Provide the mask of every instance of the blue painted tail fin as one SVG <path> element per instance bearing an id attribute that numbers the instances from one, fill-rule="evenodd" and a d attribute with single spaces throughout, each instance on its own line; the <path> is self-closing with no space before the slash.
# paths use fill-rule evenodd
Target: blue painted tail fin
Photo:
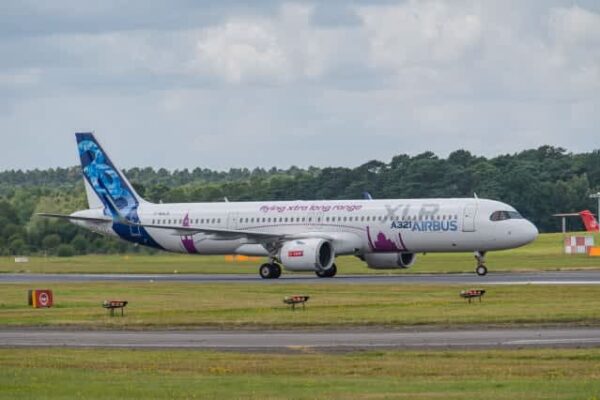
<path id="1" fill-rule="evenodd" d="M 137 223 L 137 208 L 139 204 L 145 202 L 135 191 L 127 179 L 114 165 L 95 137 L 93 133 L 76 133 L 77 144 L 87 191 L 88 199 L 91 208 L 102 205 L 107 213 L 114 218 L 124 217 Z"/>

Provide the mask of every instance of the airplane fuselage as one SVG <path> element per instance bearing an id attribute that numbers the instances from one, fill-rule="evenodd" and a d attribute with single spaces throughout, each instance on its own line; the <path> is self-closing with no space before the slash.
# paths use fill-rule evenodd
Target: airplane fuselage
<path id="1" fill-rule="evenodd" d="M 102 234 L 112 235 L 134 243 L 160 248 L 168 251 L 195 254 L 223 254 L 268 255 L 268 251 L 263 246 L 248 238 L 214 239 L 212 234 L 198 233 L 187 236 L 173 235 L 166 227 L 198 227 L 268 233 L 302 237 L 330 237 L 336 255 L 396 252 L 454 252 L 498 250 L 513 248 L 529 243 L 537 236 L 537 229 L 528 221 L 522 218 L 493 221 L 489 218 L 493 212 L 515 210 L 506 204 L 491 200 L 471 198 L 449 199 L 346 200 L 325 201 L 241 202 L 161 204 L 140 204 L 137 211 L 140 223 L 144 225 L 160 225 L 162 228 L 148 228 L 142 233 L 138 227 L 121 224 L 117 222 L 97 223 L 78 221 L 79 225 Z M 103 217 L 103 209 L 81 211 L 72 215 L 92 217 Z"/>
<path id="2" fill-rule="evenodd" d="M 260 277 L 271 279 L 281 276 L 281 266 L 292 271 L 313 271 L 320 277 L 333 277 L 336 273 L 335 256 L 353 254 L 364 260 L 370 269 L 409 268 L 414 262 L 416 253 L 473 251 L 477 260 L 477 273 L 484 276 L 487 272 L 484 258 L 487 251 L 514 248 L 530 242 L 537 236 L 537 229 L 511 206 L 497 201 L 474 198 L 435 199 L 344 200 L 237 202 L 174 204 L 152 204 L 140 197 L 128 180 L 114 165 L 93 134 L 88 132 L 76 134 L 89 209 L 76 212 L 70 215 L 40 214 L 49 217 L 67 219 L 74 223 L 101 234 L 114 236 L 133 243 L 173 252 L 193 254 L 231 254 L 267 256 L 270 261 L 259 268 Z"/>

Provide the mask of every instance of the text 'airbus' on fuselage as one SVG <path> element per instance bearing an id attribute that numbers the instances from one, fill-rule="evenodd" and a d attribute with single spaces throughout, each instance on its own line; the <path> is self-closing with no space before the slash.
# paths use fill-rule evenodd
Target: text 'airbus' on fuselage
<path id="1" fill-rule="evenodd" d="M 212 203 L 154 204 L 146 201 L 139 196 L 125 177 L 113 164 L 92 133 L 77 133 L 76 137 L 81 161 L 89 208 L 69 215 L 41 214 L 50 217 L 64 218 L 97 233 L 118 237 L 126 241 L 167 251 L 194 254 L 234 254 L 269 257 L 269 262 L 259 267 L 262 278 L 278 278 L 282 267 L 291 271 L 313 271 L 320 277 L 333 277 L 336 273 L 335 257 L 339 255 L 354 255 L 364 260 L 369 268 L 380 269 L 408 268 L 415 262 L 415 253 L 436 252 L 474 252 L 477 262 L 477 274 L 486 275 L 485 256 L 487 251 L 515 248 L 532 242 L 539 232 L 532 223 L 522 217 L 513 207 L 501 202 L 476 198 L 304 201 L 234 202 Z"/>

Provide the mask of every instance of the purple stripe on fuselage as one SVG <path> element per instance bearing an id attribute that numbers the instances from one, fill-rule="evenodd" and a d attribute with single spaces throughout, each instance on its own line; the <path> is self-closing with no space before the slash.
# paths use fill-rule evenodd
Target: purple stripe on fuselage
<path id="1" fill-rule="evenodd" d="M 184 247 L 188 253 L 192 254 L 196 254 L 199 252 L 196 248 L 194 243 L 193 236 L 182 236 L 181 240 Z M 186 214 L 183 220 L 183 226 L 185 227 L 189 227 L 190 225 L 189 214 Z"/>

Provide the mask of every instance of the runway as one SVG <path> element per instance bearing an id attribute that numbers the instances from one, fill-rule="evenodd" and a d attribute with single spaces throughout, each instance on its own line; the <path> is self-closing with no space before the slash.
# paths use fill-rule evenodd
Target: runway
<path id="1" fill-rule="evenodd" d="M 328 331 L 213 331 L 208 330 L 182 331 L 98 331 L 31 329 L 0 329 L 0 347 L 10 348 L 35 347 L 105 348 L 157 348 L 208 349 L 251 351 L 269 350 L 276 351 L 312 348 L 327 350 L 345 351 L 380 348 L 397 349 L 475 349 L 498 348 L 561 347 L 593 347 L 600 346 L 600 328 L 545 328 L 445 330 L 422 330 L 406 331 L 371 329 L 336 330 Z"/>
<path id="2" fill-rule="evenodd" d="M 284 274 L 280 279 L 265 280 L 254 274 L 0 274 L 0 283 L 19 283 L 46 282 L 50 283 L 107 282 L 189 282 L 201 284 L 216 283 L 288 284 L 415 284 L 480 285 L 527 284 L 584 285 L 600 285 L 600 271 L 562 271 L 560 272 L 503 273 L 491 273 L 483 277 L 478 276 L 473 273 L 463 274 L 415 274 L 341 275 L 328 279 L 318 278 L 314 275 Z"/>

